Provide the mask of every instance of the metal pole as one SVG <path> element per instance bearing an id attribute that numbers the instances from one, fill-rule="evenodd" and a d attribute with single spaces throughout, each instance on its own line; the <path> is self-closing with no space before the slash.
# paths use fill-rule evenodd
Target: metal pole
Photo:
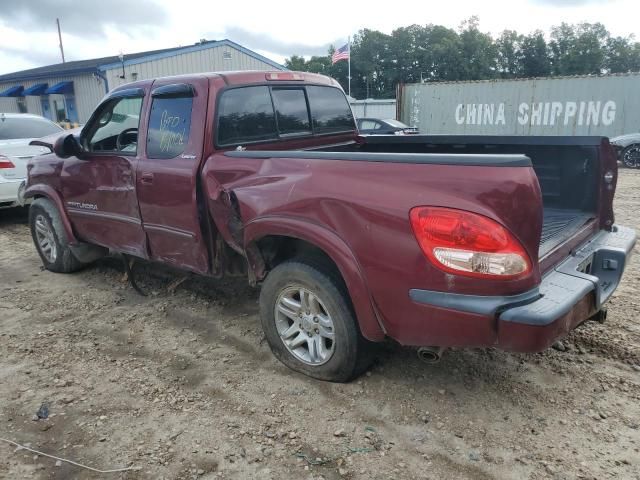
<path id="1" fill-rule="evenodd" d="M 350 35 L 348 38 L 348 54 L 349 52 L 348 59 L 348 93 L 351 98 L 351 46 Z"/>
<path id="2" fill-rule="evenodd" d="M 65 58 L 64 53 L 62 40 L 61 33 L 60 23 L 59 18 L 56 18 L 57 27 L 59 39 L 59 46 L 61 53 L 62 59 L 62 63 L 65 63 Z"/>

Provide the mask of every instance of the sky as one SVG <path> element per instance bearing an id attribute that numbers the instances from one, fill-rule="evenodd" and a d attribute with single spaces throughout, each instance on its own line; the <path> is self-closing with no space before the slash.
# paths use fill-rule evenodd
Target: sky
<path id="1" fill-rule="evenodd" d="M 227 38 L 281 63 L 293 54 L 308 56 L 326 54 L 329 45 L 342 46 L 349 37 L 364 27 L 390 33 L 396 28 L 413 24 L 437 24 L 455 28 L 474 14 L 479 17 L 481 30 L 496 35 L 505 29 L 513 29 L 526 34 L 538 28 L 548 33 L 551 27 L 561 23 L 602 22 L 613 35 L 627 36 L 640 33 L 636 21 L 640 8 L 637 0 L 449 0 L 445 2 L 428 0 L 395 2 L 369 0 L 365 3 L 324 0 L 318 2 L 246 0 L 239 1 L 187 0 L 22 0 L 0 9 L 0 74 L 61 62 L 55 19 L 60 18 L 66 61 L 78 60 L 193 44 L 202 39 L 215 40 Z"/>

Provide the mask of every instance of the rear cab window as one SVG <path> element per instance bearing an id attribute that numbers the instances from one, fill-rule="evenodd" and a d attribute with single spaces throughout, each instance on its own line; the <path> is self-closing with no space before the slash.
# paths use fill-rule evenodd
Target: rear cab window
<path id="1" fill-rule="evenodd" d="M 314 132 L 319 133 L 336 133 L 348 131 L 354 129 L 354 121 L 351 109 L 343 92 L 336 88 L 317 86 L 308 86 L 307 91 L 312 116 Z"/>
<path id="2" fill-rule="evenodd" d="M 215 140 L 218 147 L 232 146 L 286 139 L 293 136 L 308 136 L 355 132 L 356 127 L 350 106 L 343 92 L 336 87 L 308 85 L 283 86 L 267 85 L 230 88 L 222 92 L 218 103 Z"/>
<path id="3" fill-rule="evenodd" d="M 218 107 L 218 121 L 217 128 L 218 144 L 223 145 L 230 145 L 276 139 L 277 135 L 274 110 L 268 86 L 256 86 L 236 88 L 223 92 Z"/>
<path id="4" fill-rule="evenodd" d="M 304 88 L 272 88 L 272 95 L 277 119 L 278 131 L 281 136 L 286 135 L 311 134 L 311 125 L 305 92 Z"/>

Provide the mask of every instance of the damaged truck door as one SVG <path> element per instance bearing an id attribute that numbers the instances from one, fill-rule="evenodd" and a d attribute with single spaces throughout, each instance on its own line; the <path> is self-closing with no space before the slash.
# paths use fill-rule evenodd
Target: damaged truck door
<path id="1" fill-rule="evenodd" d="M 209 270 L 208 256 L 198 206 L 201 201 L 198 173 L 202 159 L 204 130 L 207 109 L 208 83 L 205 79 L 193 79 L 187 83 L 177 83 L 167 80 L 154 81 L 151 93 L 146 140 L 137 168 L 137 186 L 139 207 L 143 225 L 148 241 L 149 258 L 205 275 Z"/>
<path id="2" fill-rule="evenodd" d="M 99 106 L 83 130 L 79 141 L 81 149 L 77 155 L 65 159 L 60 176 L 61 194 L 67 213 L 77 235 L 89 242 L 136 256 L 146 258 L 145 237 L 141 222 L 135 185 L 135 171 L 142 152 L 138 141 L 141 119 L 145 110 L 145 87 L 121 90 L 110 97 Z"/>

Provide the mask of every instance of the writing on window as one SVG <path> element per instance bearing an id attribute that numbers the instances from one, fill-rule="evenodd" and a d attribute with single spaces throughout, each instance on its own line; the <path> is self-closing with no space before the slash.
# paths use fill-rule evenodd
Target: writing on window
<path id="1" fill-rule="evenodd" d="M 147 146 L 147 157 L 157 159 L 173 158 L 183 153 L 188 143 L 190 131 L 193 97 L 165 98 L 159 97 L 153 99 L 149 123 Z"/>

